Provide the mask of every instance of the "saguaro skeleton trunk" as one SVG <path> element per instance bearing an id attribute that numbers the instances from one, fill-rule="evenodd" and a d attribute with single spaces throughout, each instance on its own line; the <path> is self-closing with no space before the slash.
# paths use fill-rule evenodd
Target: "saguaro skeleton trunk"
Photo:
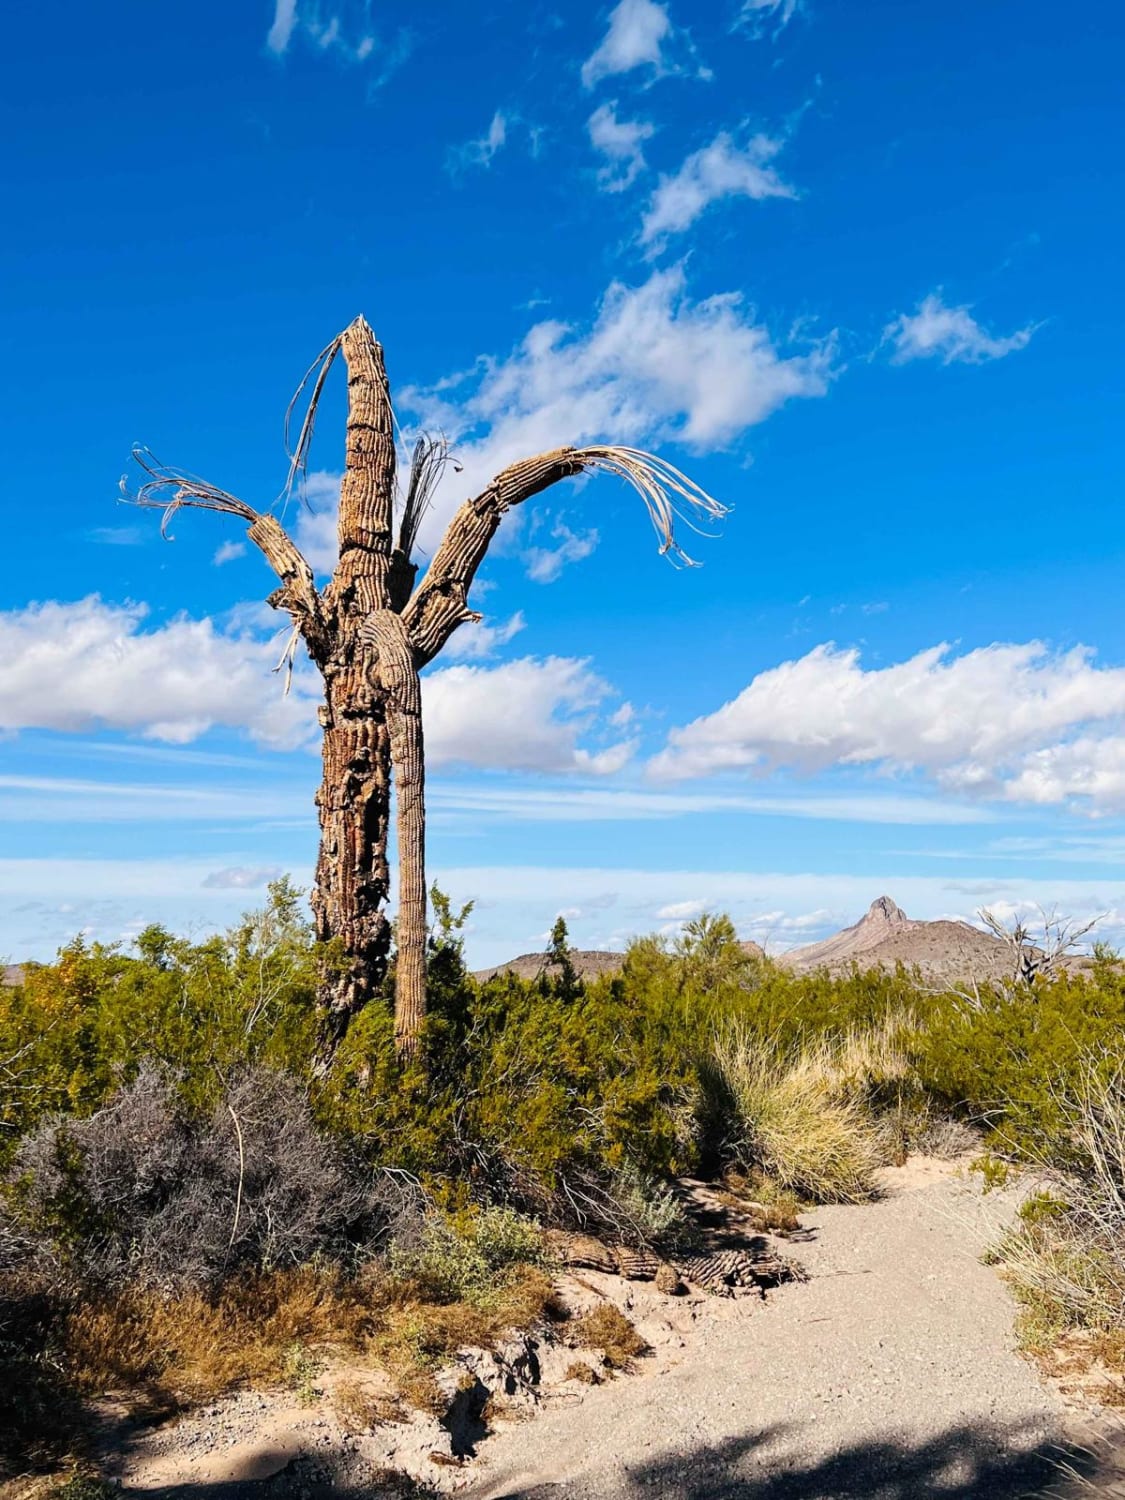
<path id="1" fill-rule="evenodd" d="M 134 499 L 164 509 L 164 526 L 180 506 L 203 508 L 237 516 L 280 580 L 268 602 L 291 618 L 289 668 L 299 639 L 323 677 L 323 776 L 317 799 L 321 836 L 313 903 L 318 938 L 331 945 L 321 976 L 319 997 L 326 1049 L 331 1050 L 354 1015 L 381 987 L 390 954 L 388 838 L 394 782 L 399 870 L 394 1027 L 401 1054 L 414 1052 L 425 1013 L 426 918 L 424 760 L 420 671 L 436 657 L 459 625 L 481 618 L 468 607 L 469 588 L 506 511 L 565 478 L 598 469 L 621 476 L 641 495 L 665 552 L 687 563 L 672 530 L 681 506 L 714 519 L 726 511 L 671 465 L 635 449 L 618 447 L 561 447 L 511 465 L 455 513 L 420 584 L 412 555 L 420 521 L 447 458 L 444 443 L 419 439 L 401 504 L 397 500 L 393 413 L 382 350 L 364 318 L 357 319 L 320 354 L 297 391 L 285 425 L 310 379 L 312 390 L 291 459 L 287 492 L 306 463 L 319 396 L 336 355 L 342 353 L 349 377 L 346 452 L 338 521 L 338 561 L 330 583 L 319 591 L 309 565 L 277 519 L 186 473 L 157 464 L 144 449 L 134 455 L 147 476 Z"/>

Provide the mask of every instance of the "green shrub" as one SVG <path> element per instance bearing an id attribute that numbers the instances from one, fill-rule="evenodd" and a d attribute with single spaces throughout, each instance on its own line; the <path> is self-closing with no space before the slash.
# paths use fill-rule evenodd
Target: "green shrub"
<path id="1" fill-rule="evenodd" d="M 516 1265 L 539 1264 L 544 1257 L 540 1226 L 503 1207 L 488 1207 L 476 1212 L 453 1215 L 433 1213 L 427 1217 L 420 1232 L 410 1240 L 401 1240 L 391 1245 L 390 1266 L 395 1275 L 420 1285 L 429 1297 L 442 1303 L 478 1299 L 496 1285 L 497 1277 Z"/>

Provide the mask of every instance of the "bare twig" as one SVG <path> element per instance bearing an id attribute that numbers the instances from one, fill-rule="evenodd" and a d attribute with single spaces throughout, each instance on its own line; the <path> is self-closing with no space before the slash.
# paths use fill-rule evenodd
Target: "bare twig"
<path id="1" fill-rule="evenodd" d="M 231 1104 L 227 1101 L 227 1108 L 235 1127 L 239 1151 L 239 1174 L 234 1219 L 230 1239 L 228 1245 L 228 1252 L 233 1246 L 237 1236 L 240 1220 L 245 1174 L 245 1152 L 243 1134 L 237 1114 Z"/>

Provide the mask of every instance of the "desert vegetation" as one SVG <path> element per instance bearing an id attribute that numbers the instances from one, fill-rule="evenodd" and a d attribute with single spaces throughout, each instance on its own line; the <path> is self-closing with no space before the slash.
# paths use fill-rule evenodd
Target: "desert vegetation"
<path id="1" fill-rule="evenodd" d="M 8 1464 L 47 1463 L 77 1442 L 79 1397 L 112 1389 L 169 1407 L 252 1381 L 308 1382 L 323 1349 L 351 1351 L 390 1372 L 403 1401 L 425 1406 L 443 1358 L 467 1342 L 489 1347 L 509 1329 L 558 1318 L 543 1230 L 557 1225 L 668 1253 L 686 1234 L 674 1184 L 684 1174 L 707 1175 L 789 1223 L 802 1202 L 859 1202 L 875 1193 L 877 1168 L 915 1151 L 974 1156 L 987 1181 L 1023 1162 L 1051 1175 L 998 1252 L 1025 1306 L 1029 1342 L 1079 1335 L 1121 1363 L 1125 1109 L 1121 1049 L 1125 972 L 1105 954 L 1084 972 L 936 994 L 907 971 L 795 974 L 743 948 L 726 917 L 698 920 L 675 943 L 647 937 L 631 945 L 620 972 L 582 983 L 567 960 L 565 929 L 557 928 L 539 980 L 500 975 L 479 983 L 464 968 L 461 914 L 437 891 L 426 965 L 431 1004 L 414 1054 L 395 1048 L 392 963 L 382 994 L 357 1013 L 327 1072 L 318 1061 L 317 985 L 324 957 L 299 892 L 283 880 L 271 887 L 268 904 L 224 935 L 192 943 L 152 926 L 130 951 L 77 941 L 0 992 L 0 1055 L 5 1059 L 0 1144 L 0 1428 Z M 575 1337 L 602 1341 L 622 1366 L 639 1353 L 623 1330 L 591 1327 Z"/>

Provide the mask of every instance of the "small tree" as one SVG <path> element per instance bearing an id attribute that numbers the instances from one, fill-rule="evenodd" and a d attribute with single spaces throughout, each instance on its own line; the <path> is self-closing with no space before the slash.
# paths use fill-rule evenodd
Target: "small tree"
<path id="1" fill-rule="evenodd" d="M 388 858 L 392 774 L 396 787 L 399 872 L 395 1012 L 399 1052 L 414 1052 L 425 1012 L 426 932 L 424 753 L 419 673 L 437 656 L 459 625 L 482 618 L 468 607 L 469 587 L 506 512 L 565 478 L 601 470 L 622 477 L 639 495 L 660 538 L 662 552 L 689 563 L 674 539 L 674 523 L 681 505 L 703 517 L 720 518 L 727 511 L 671 465 L 631 447 L 563 446 L 510 465 L 456 512 L 420 583 L 414 555 L 420 523 L 448 457 L 444 443 L 423 437 L 415 446 L 405 491 L 397 502 L 393 417 L 383 352 L 362 316 L 331 342 L 310 368 L 287 413 L 286 428 L 302 392 L 311 380 L 311 396 L 292 452 L 286 493 L 307 464 L 319 396 L 336 355 L 343 354 L 348 376 L 346 447 L 338 520 L 338 560 L 330 583 L 318 590 L 309 564 L 276 518 L 183 471 L 157 464 L 144 449 L 134 454 L 146 476 L 134 500 L 164 509 L 164 526 L 180 506 L 206 509 L 238 517 L 280 581 L 267 602 L 291 617 L 289 661 L 300 640 L 323 677 L 323 777 L 317 797 L 321 836 L 312 902 L 318 939 L 335 942 L 336 958 L 324 965 L 319 993 L 326 1047 L 330 1052 L 354 1013 L 378 991 L 386 971 L 391 935 L 386 909 L 390 885 Z"/>
<path id="2" fill-rule="evenodd" d="M 552 984 L 561 998 L 569 1001 L 582 993 L 583 985 L 573 964 L 573 950 L 570 944 L 568 928 L 565 918 L 560 914 L 554 922 L 544 957 L 544 977 L 549 970 Z"/>

